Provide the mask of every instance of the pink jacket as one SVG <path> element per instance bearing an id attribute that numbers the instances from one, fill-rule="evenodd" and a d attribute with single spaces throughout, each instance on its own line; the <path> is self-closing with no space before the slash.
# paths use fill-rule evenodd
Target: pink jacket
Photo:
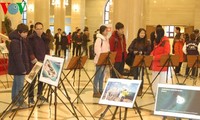
<path id="1" fill-rule="evenodd" d="M 95 43 L 94 46 L 94 50 L 95 54 L 94 63 L 96 64 L 98 61 L 99 57 L 101 53 L 110 52 L 110 47 L 109 40 L 106 38 L 101 34 L 97 34 L 97 38 Z"/>
<path id="2" fill-rule="evenodd" d="M 170 53 L 170 45 L 169 40 L 168 38 L 164 36 L 158 45 L 155 45 L 153 51 L 152 50 L 151 54 L 153 57 L 154 58 L 152 64 L 152 70 L 155 71 L 160 71 L 162 69 L 162 70 L 163 71 L 167 71 L 167 67 L 164 67 L 163 70 L 162 67 L 160 64 L 160 60 L 162 55 L 169 55 Z"/>

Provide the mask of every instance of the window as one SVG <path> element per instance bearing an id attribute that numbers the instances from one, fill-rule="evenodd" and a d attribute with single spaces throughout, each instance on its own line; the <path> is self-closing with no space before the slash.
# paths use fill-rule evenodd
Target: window
<path id="1" fill-rule="evenodd" d="M 108 0 L 106 3 L 104 10 L 104 24 L 108 24 L 109 23 L 110 15 L 110 5 L 112 4 L 112 0 Z"/>
<path id="2" fill-rule="evenodd" d="M 164 26 L 165 31 L 165 35 L 170 38 L 174 38 L 174 30 L 175 26 Z"/>
<path id="3" fill-rule="evenodd" d="M 27 0 L 22 0 L 22 6 L 26 5 L 22 14 L 22 23 L 27 24 Z M 25 5 L 25 3 L 26 3 L 26 4 Z"/>

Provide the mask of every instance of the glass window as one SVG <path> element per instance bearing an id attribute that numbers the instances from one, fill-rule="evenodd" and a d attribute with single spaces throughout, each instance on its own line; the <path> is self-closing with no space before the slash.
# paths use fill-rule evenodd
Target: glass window
<path id="1" fill-rule="evenodd" d="M 27 0 L 22 0 L 22 8 L 25 4 L 26 2 L 26 5 L 22 14 L 22 23 L 27 24 Z"/>
<path id="2" fill-rule="evenodd" d="M 71 18 L 65 18 L 65 24 L 71 24 Z"/>
<path id="3" fill-rule="evenodd" d="M 108 24 L 109 23 L 109 19 L 110 13 L 109 15 L 110 10 L 110 6 L 112 2 L 112 0 L 107 0 L 106 5 L 105 3 L 104 14 L 104 24 Z"/>

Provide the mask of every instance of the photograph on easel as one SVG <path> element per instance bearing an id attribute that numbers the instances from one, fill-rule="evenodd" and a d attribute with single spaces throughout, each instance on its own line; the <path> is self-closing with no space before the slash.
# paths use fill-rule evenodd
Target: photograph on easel
<path id="1" fill-rule="evenodd" d="M 156 115 L 167 116 L 185 118 L 200 119 L 200 110 L 198 105 L 200 100 L 200 87 L 181 85 L 162 84 L 158 84 L 157 94 L 156 99 L 154 110 L 154 114 Z"/>
<path id="2" fill-rule="evenodd" d="M 2 54 L 6 54 L 9 53 L 5 43 L 0 43 L 0 51 Z"/>
<path id="3" fill-rule="evenodd" d="M 42 68 L 40 76 L 39 81 L 55 86 L 57 86 L 60 79 L 61 72 L 63 67 L 64 59 L 62 58 L 54 57 L 47 55 L 46 54 L 45 58 Z"/>
<path id="4" fill-rule="evenodd" d="M 37 62 L 34 66 L 31 71 L 26 77 L 25 79 L 30 83 L 32 83 L 32 82 L 38 73 L 42 66 L 42 63 L 41 62 Z"/>
<path id="5" fill-rule="evenodd" d="M 113 78 L 109 78 L 105 88 L 101 97 L 99 101 L 99 104 L 103 104 L 117 106 L 132 108 L 133 108 L 134 103 L 137 96 L 138 92 L 141 82 L 141 80 L 131 80 L 123 79 Z"/>

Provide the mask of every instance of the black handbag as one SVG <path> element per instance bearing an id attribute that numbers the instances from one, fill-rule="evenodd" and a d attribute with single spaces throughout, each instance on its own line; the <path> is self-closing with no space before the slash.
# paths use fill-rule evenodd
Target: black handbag
<path id="1" fill-rule="evenodd" d="M 127 57 L 125 63 L 129 66 L 131 67 L 132 66 L 135 55 L 131 52 L 130 54 L 130 51 L 127 55 Z"/>

